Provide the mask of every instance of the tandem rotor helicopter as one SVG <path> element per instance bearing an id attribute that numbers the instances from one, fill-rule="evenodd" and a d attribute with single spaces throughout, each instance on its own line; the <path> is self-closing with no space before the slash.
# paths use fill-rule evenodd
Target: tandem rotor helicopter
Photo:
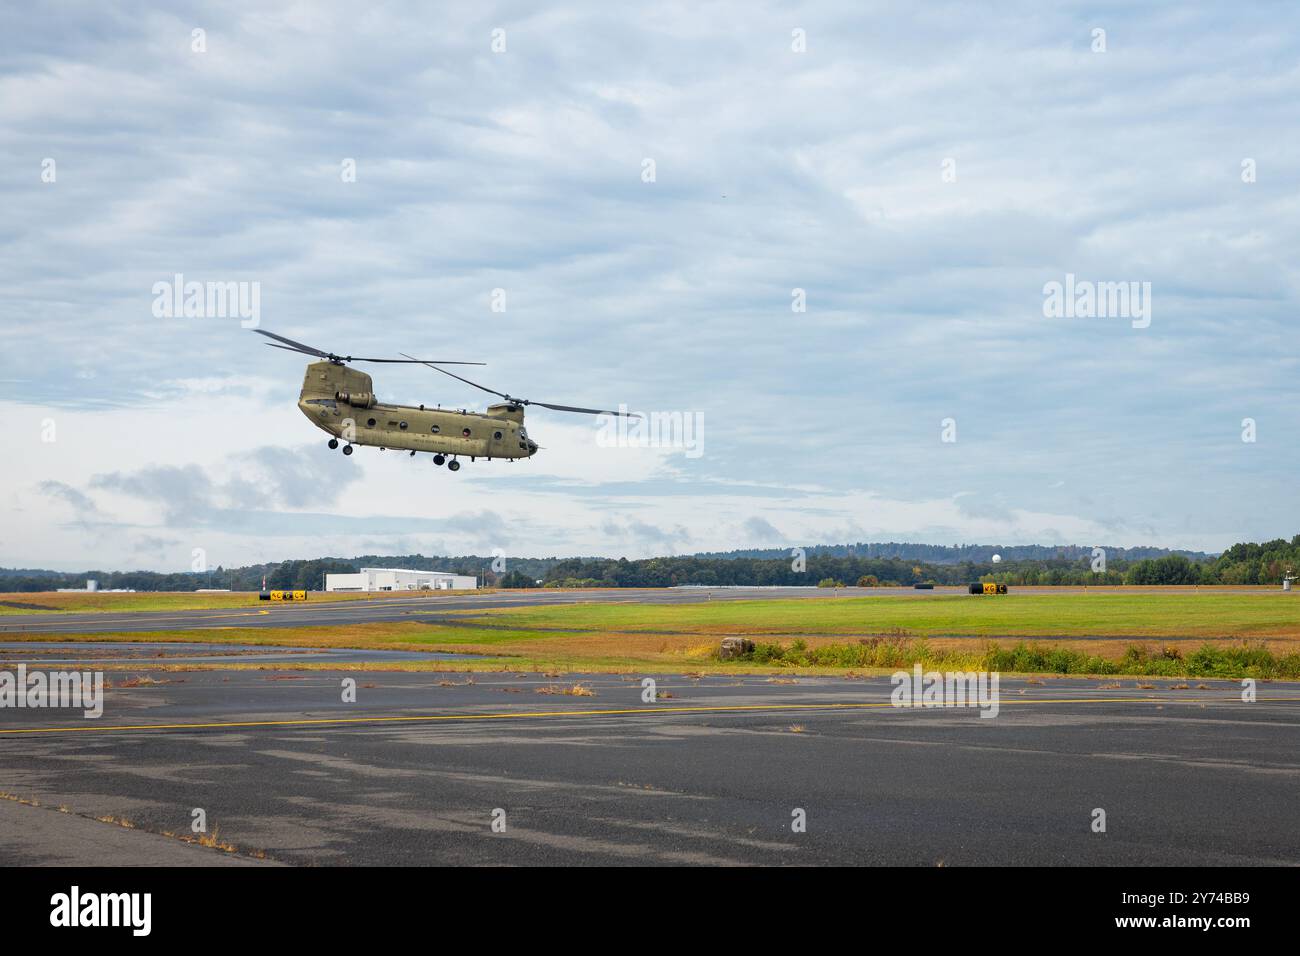
<path id="1" fill-rule="evenodd" d="M 524 428 L 524 408 L 530 405 L 557 411 L 638 418 L 636 413 L 578 407 L 520 399 L 486 387 L 440 367 L 444 365 L 482 365 L 486 363 L 419 359 L 400 353 L 403 358 L 365 358 L 332 354 L 266 330 L 252 330 L 277 341 L 264 344 L 318 358 L 307 367 L 297 406 L 312 423 L 330 435 L 328 448 L 338 448 L 342 439 L 344 455 L 351 455 L 355 445 L 407 450 L 413 458 L 417 452 L 432 452 L 434 465 L 446 464 L 450 471 L 460 470 L 458 457 L 515 459 L 532 457 L 539 449 Z M 503 399 L 480 413 L 450 408 L 385 404 L 377 401 L 370 376 L 347 365 L 354 362 L 423 365 Z"/>

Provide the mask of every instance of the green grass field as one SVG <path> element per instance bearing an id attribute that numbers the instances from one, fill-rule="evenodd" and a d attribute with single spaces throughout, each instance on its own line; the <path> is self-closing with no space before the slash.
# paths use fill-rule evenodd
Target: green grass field
<path id="1" fill-rule="evenodd" d="M 1021 673 L 1300 678 L 1300 604 L 1297 595 L 1279 592 L 1107 592 L 1023 593 L 996 597 L 957 595 L 852 597 L 842 599 L 733 601 L 679 605 L 624 603 L 446 612 L 455 625 L 406 622 L 266 629 L 232 628 L 107 635 L 30 635 L 32 640 L 204 641 L 269 645 L 456 652 L 482 656 L 476 660 L 375 665 L 375 669 L 583 671 L 674 671 L 842 673 L 887 671 L 917 663 L 940 668 L 982 669 Z M 754 657 L 743 661 L 720 661 L 717 650 L 722 636 L 747 635 L 759 645 Z M 305 670 L 337 666 L 305 664 Z"/>
<path id="2" fill-rule="evenodd" d="M 698 604 L 662 605 L 629 603 L 571 605 L 471 612 L 476 618 L 520 630 L 555 628 L 576 631 L 598 631 L 765 635 L 899 635 L 928 636 L 1177 638 L 1200 637 L 1300 637 L 1300 593 L 1272 592 L 1172 591 L 1124 593 L 1108 589 L 1068 593 L 1015 593 L 1001 596 L 935 595 L 919 598 L 879 596 L 813 600 L 722 601 Z"/>

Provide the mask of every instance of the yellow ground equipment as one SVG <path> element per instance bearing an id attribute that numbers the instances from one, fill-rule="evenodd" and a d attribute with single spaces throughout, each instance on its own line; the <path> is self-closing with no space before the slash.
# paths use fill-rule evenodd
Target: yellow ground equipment
<path id="1" fill-rule="evenodd" d="M 272 590 L 270 591 L 264 591 L 259 594 L 259 600 L 268 600 L 276 602 L 287 601 L 306 601 L 306 590 Z"/>

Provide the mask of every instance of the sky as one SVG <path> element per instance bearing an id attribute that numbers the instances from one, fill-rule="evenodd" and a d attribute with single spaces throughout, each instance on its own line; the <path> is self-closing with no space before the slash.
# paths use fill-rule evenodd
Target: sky
<path id="1" fill-rule="evenodd" d="M 0 567 L 180 570 L 333 554 L 649 555 L 862 541 L 1159 546 L 1210 551 L 1299 532 L 1300 11 L 1293 4 L 789 3 L 524 4 L 87 2 L 3 6 L 0 18 L 0 400 L 9 443 L 0 475 Z M 295 407 L 306 359 L 265 346 L 252 324 L 337 353 L 485 361 L 471 376 L 493 388 L 542 401 L 677 415 L 696 430 L 610 444 L 597 419 L 530 408 L 527 429 L 544 448 L 527 462 L 469 462 L 455 475 L 421 457 L 364 448 L 344 458 Z M 483 408 L 487 396 L 420 366 L 366 366 L 381 401 Z M 175 281 L 238 285 L 249 308 L 168 309 Z M 1052 309 L 1052 283 L 1070 291 L 1070 309 Z"/>

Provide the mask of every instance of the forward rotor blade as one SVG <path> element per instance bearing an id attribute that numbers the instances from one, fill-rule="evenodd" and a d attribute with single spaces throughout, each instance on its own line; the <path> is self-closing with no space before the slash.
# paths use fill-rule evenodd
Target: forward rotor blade
<path id="1" fill-rule="evenodd" d="M 466 365 L 485 366 L 485 362 L 474 362 L 443 360 L 431 360 L 404 358 L 400 359 L 374 358 L 352 357 L 345 357 L 345 361 L 352 362 L 383 363 L 390 363 L 407 364 L 412 363 L 429 365 L 435 367 L 442 365 Z"/>
<path id="2" fill-rule="evenodd" d="M 587 414 L 607 414 L 617 416 L 633 418 L 642 418 L 640 414 L 570 406 L 519 399 L 504 393 L 489 388 L 427 362 L 420 362 L 434 369 L 481 390 L 499 397 L 507 401 L 526 406 L 534 405 L 553 410 Z"/>
<path id="3" fill-rule="evenodd" d="M 617 417 L 639 418 L 644 417 L 639 413 L 577 407 L 533 401 L 527 401 L 522 404 L 534 405 L 553 410 L 576 413 L 619 416 Z"/>
<path id="4" fill-rule="evenodd" d="M 268 342 L 264 344 L 270 347 L 307 355 L 315 356 L 318 354 L 314 352 L 307 352 L 301 349 L 291 347 Z"/>
<path id="5" fill-rule="evenodd" d="M 436 364 L 424 360 L 414 359 L 404 353 L 398 353 L 403 355 L 407 360 L 425 365 L 481 390 L 500 397 L 508 401 L 517 401 L 510 396 L 474 382 L 440 367 Z"/>

